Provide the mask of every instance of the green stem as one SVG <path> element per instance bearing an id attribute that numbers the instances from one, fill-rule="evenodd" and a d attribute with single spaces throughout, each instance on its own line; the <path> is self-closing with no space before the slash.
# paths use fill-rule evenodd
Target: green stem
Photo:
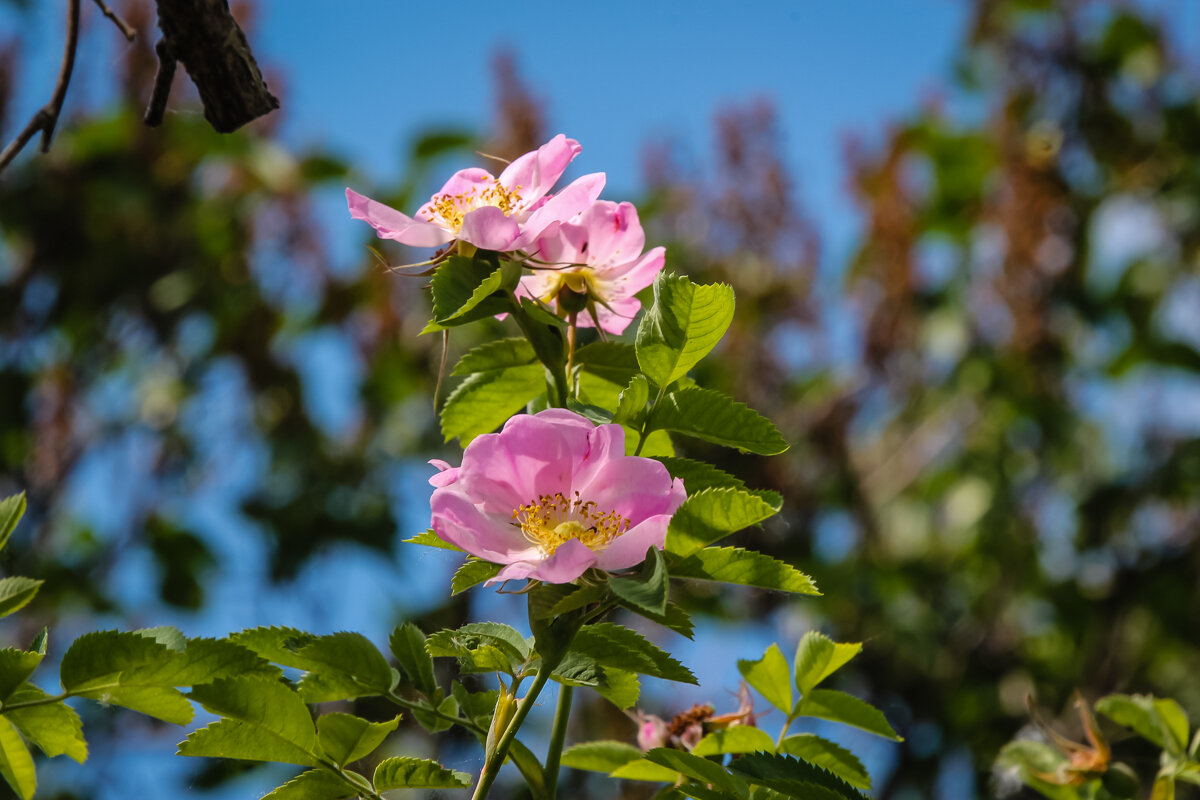
<path id="1" fill-rule="evenodd" d="M 334 772 L 342 781 L 354 789 L 357 796 L 364 796 L 373 800 L 385 800 L 365 778 L 347 773 L 341 766 L 321 759 L 322 765 Z"/>
<path id="2" fill-rule="evenodd" d="M 75 696 L 73 692 L 67 691 L 59 695 L 51 696 L 15 703 L 5 703 L 0 706 L 0 714 L 17 709 L 51 704 L 60 702 L 71 697 Z M 112 688 L 112 686 L 96 687 L 99 689 Z"/>
<path id="3" fill-rule="evenodd" d="M 649 422 L 654 410 L 665 394 L 665 387 L 660 387 L 657 395 L 648 408 L 639 433 L 639 441 L 635 451 L 634 456 L 640 456 L 641 453 L 649 434 Z"/>
<path id="4" fill-rule="evenodd" d="M 554 667 L 550 665 L 543 664 L 527 694 L 521 701 L 514 716 L 497 744 L 496 749 L 487 759 L 478 784 L 471 800 L 482 800 L 486 798 L 505 760 L 510 746 L 523 722 L 528 715 L 545 685 L 549 679 Z"/>
<path id="5" fill-rule="evenodd" d="M 486 736 L 487 731 L 472 720 L 457 716 L 448 715 L 430 706 L 426 706 L 414 701 L 408 700 L 393 692 L 389 692 L 384 696 L 396 705 L 406 709 L 419 711 L 439 718 L 461 726 L 479 735 Z"/>
<path id="6" fill-rule="evenodd" d="M 570 382 L 573 369 L 577 335 L 577 312 L 571 312 L 568 319 L 569 321 L 567 332 L 567 350 L 565 372 L 568 382 Z"/>
<path id="7" fill-rule="evenodd" d="M 776 751 L 779 751 L 786 737 L 787 732 L 794 719 L 790 714 L 785 721 L 776 741 Z"/>
<path id="8" fill-rule="evenodd" d="M 573 687 L 562 685 L 559 690 L 558 701 L 545 766 L 546 800 L 556 800 L 558 777 L 562 750 L 564 746 L 573 693 Z"/>

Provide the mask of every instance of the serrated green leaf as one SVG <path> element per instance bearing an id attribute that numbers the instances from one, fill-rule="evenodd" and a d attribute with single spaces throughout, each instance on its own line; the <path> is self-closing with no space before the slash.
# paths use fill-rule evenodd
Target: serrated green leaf
<path id="1" fill-rule="evenodd" d="M 172 650 L 181 652 L 185 649 L 187 640 L 179 630 L 173 626 L 159 626 L 135 630 L 133 633 L 153 640 Z"/>
<path id="2" fill-rule="evenodd" d="M 472 349 L 462 356 L 454 368 L 451 374 L 458 377 L 465 377 L 478 372 L 483 372 L 536 363 L 537 358 L 528 341 L 522 338 L 505 338 L 484 343 Z"/>
<path id="3" fill-rule="evenodd" d="M 607 680 L 606 671 L 591 657 L 575 652 L 568 652 L 554 670 L 551 677 L 556 681 L 568 686 L 581 686 L 598 687 Z"/>
<path id="4" fill-rule="evenodd" d="M 199 638 L 186 641 L 182 651 L 169 654 L 148 663 L 129 668 L 121 673 L 121 683 L 172 686 L 192 686 L 210 682 L 218 678 L 252 676 L 275 680 L 283 675 L 280 669 L 249 649 L 228 640 L 207 638 Z"/>
<path id="5" fill-rule="evenodd" d="M 331 771 L 327 769 L 311 769 L 303 773 L 262 797 L 261 800 L 345 800 L 346 798 L 357 797 L 359 793 Z"/>
<path id="6" fill-rule="evenodd" d="M 451 588 L 451 595 L 454 596 L 496 576 L 503 567 L 499 565 L 471 556 L 457 569 L 452 579 Z"/>
<path id="7" fill-rule="evenodd" d="M 748 683 L 775 707 L 787 714 L 791 713 L 794 703 L 792 688 L 791 671 L 785 657 L 777 644 L 773 643 L 766 650 L 761 658 L 755 661 L 741 659 L 737 662 L 739 671 Z"/>
<path id="8" fill-rule="evenodd" d="M 426 637 L 414 623 L 406 623 L 395 628 L 389 639 L 389 647 L 403 671 L 422 693 L 431 697 L 437 689 L 433 668 L 433 661 L 425 647 Z"/>
<path id="9" fill-rule="evenodd" d="M 713 443 L 761 455 L 776 455 L 786 451 L 789 445 L 772 422 L 747 406 L 715 390 L 692 387 L 669 393 L 658 403 L 648 422 L 651 428 L 669 430 Z"/>
<path id="10" fill-rule="evenodd" d="M 857 655 L 862 649 L 862 643 L 836 643 L 819 632 L 810 631 L 803 638 L 798 647 L 796 657 L 796 685 L 801 694 L 806 694 Z"/>
<path id="11" fill-rule="evenodd" d="M 674 561 L 669 565 L 672 577 L 708 580 L 802 594 L 820 595 L 810 577 L 790 565 L 755 551 L 726 547 L 709 547 L 694 553 L 685 559 Z"/>
<path id="12" fill-rule="evenodd" d="M 453 681 L 451 691 L 452 695 L 457 702 L 460 710 L 467 718 L 475 721 L 486 728 L 495 709 L 499 692 L 492 690 L 470 692 L 458 681 Z"/>
<path id="13" fill-rule="evenodd" d="M 612 740 L 599 740 L 571 746 L 562 752 L 561 766 L 593 772 L 610 773 L 628 763 L 642 760 L 642 751 L 635 747 L 626 743 Z"/>
<path id="14" fill-rule="evenodd" d="M 372 752 L 382 744 L 389 734 L 396 730 L 400 719 L 399 715 L 387 722 L 374 723 L 350 714 L 338 712 L 323 714 L 317 721 L 318 742 L 325 754 L 337 764 L 343 766 L 362 758 Z"/>
<path id="15" fill-rule="evenodd" d="M 438 631 L 426 639 L 426 651 L 433 657 L 456 657 L 461 670 L 469 672 L 485 672 L 502 671 L 514 676 L 530 657 L 530 648 L 520 634 L 509 626 L 496 623 L 472 623 L 455 630 Z"/>
<path id="16" fill-rule="evenodd" d="M 626 388 L 619 395 L 617 408 L 612 418 L 613 422 L 631 424 L 637 420 L 645 409 L 649 399 L 649 382 L 644 375 L 639 374 L 633 376 Z"/>
<path id="17" fill-rule="evenodd" d="M 640 681 L 636 673 L 611 667 L 604 668 L 604 682 L 594 690 L 618 708 L 622 710 L 627 710 L 636 704 L 640 695 Z"/>
<path id="18" fill-rule="evenodd" d="M 431 528 L 408 539 L 403 540 L 404 542 L 457 552 L 464 552 L 462 549 L 451 543 L 442 540 Z"/>
<path id="19" fill-rule="evenodd" d="M 817 735 L 805 733 L 789 736 L 783 742 L 779 752 L 795 755 L 806 762 L 822 768 L 831 772 L 856 788 L 868 791 L 871 787 L 870 777 L 860 760 L 850 751 Z"/>
<path id="20" fill-rule="evenodd" d="M 629 456 L 636 455 L 649 458 L 673 457 L 675 453 L 674 445 L 666 431 L 662 430 L 654 430 L 649 432 L 639 453 L 638 448 L 638 443 L 640 439 L 640 432 L 633 429 L 626 425 L 622 425 L 625 435 L 625 454 Z"/>
<path id="21" fill-rule="evenodd" d="M 848 800 L 862 800 L 863 795 L 851 785 L 828 771 L 786 755 L 759 753 L 754 753 L 742 757 L 730 763 L 730 770 L 754 784 L 782 792 L 790 796 L 819 799 L 825 798 L 844 798 Z"/>
<path id="22" fill-rule="evenodd" d="M 244 678 L 226 678 L 192 688 L 191 698 L 211 712 L 251 727 L 256 737 L 263 740 L 265 747 L 274 747 L 278 743 L 305 754 L 307 759 L 297 760 L 294 752 L 291 759 L 267 758 L 302 765 L 315 765 L 317 738 L 310 712 L 299 694 L 279 681 L 248 677 Z M 224 737 L 240 738 L 241 731 L 225 731 Z M 183 753 L 181 745 L 181 754 L 187 755 L 210 754 L 193 752 Z M 222 743 L 226 739 L 213 740 Z"/>
<path id="23" fill-rule="evenodd" d="M 312 703 L 386 694 L 392 688 L 393 673 L 386 659 L 364 635 L 352 632 L 337 632 L 329 635 L 317 637 L 301 648 L 299 655 L 310 665 L 298 688 L 302 697 Z"/>
<path id="24" fill-rule="evenodd" d="M 18 576 L 0 579 L 0 617 L 5 617 L 17 611 L 29 603 L 37 593 L 43 581 Z"/>
<path id="25" fill-rule="evenodd" d="M 775 753 L 775 743 L 769 734 L 755 727 L 744 725 L 738 725 L 729 728 L 713 731 L 702 738 L 691 751 L 694 755 L 704 757 L 726 754 L 742 754 L 762 751 Z"/>
<path id="26" fill-rule="evenodd" d="M 1120 725 L 1130 728 L 1146 739 L 1176 755 L 1182 754 L 1187 744 L 1187 717 L 1174 701 L 1157 699 L 1149 695 L 1135 695 L 1113 694 L 1100 699 L 1096 704 L 1096 710 Z"/>
<path id="27" fill-rule="evenodd" d="M 628 780 L 675 783 L 682 779 L 680 772 L 642 758 L 637 760 L 631 761 L 612 771 L 610 777 Z"/>
<path id="28" fill-rule="evenodd" d="M 631 629 L 611 623 L 599 623 L 586 626 L 579 631 L 571 645 L 571 650 L 590 656 L 603 666 L 626 670 L 667 680 L 693 684 L 697 683 L 694 675 L 678 661 Z"/>
<path id="29" fill-rule="evenodd" d="M 425 709 L 419 708 L 411 709 L 412 716 L 423 728 L 432 733 L 437 733 L 449 729 L 455 723 L 451 720 L 458 716 L 458 701 L 452 696 L 447 696 L 442 699 L 436 707 L 441 716 L 436 715 Z M 433 708 L 431 703 L 426 708 Z"/>
<path id="30" fill-rule="evenodd" d="M 602 584 L 588 584 L 576 588 L 553 605 L 546 616 L 556 617 L 581 608 L 600 602 L 606 596 L 607 588 Z"/>
<path id="31" fill-rule="evenodd" d="M 880 711 L 859 698 L 836 690 L 814 689 L 803 697 L 797 706 L 797 716 L 810 716 L 850 725 L 894 741 L 903 741 L 902 737 L 898 736 Z"/>
<path id="32" fill-rule="evenodd" d="M 1044 743 L 1030 740 L 1019 740 L 1010 742 L 1003 747 L 998 755 L 995 763 L 997 768 L 1015 770 L 1023 782 L 1051 800 L 1078 800 L 1079 795 L 1074 787 L 1052 784 L 1037 776 L 1042 775 L 1054 775 L 1067 761 L 1065 756 L 1052 747 Z"/>
<path id="33" fill-rule="evenodd" d="M 44 653 L 22 651 L 14 648 L 2 648 L 0 652 L 0 701 L 5 701 L 20 685 L 24 683 L 39 665 L 44 657 Z"/>
<path id="34" fill-rule="evenodd" d="M 0 500 L 0 551 L 6 546 L 14 530 L 26 511 L 26 503 L 25 492 Z"/>
<path id="35" fill-rule="evenodd" d="M 688 496 L 672 517 L 667 533 L 666 550 L 674 555 L 687 556 L 731 534 L 762 522 L 778 512 L 782 504 L 781 498 L 773 493 L 766 497 L 743 490 L 731 488 L 710 488 Z"/>
<path id="36" fill-rule="evenodd" d="M 76 692 L 77 696 L 88 698 L 104 704 L 117 705 L 168 722 L 179 725 L 187 725 L 194 717 L 194 710 L 183 694 L 175 688 L 146 685 L 117 685 L 109 687 Z"/>
<path id="37" fill-rule="evenodd" d="M 545 370 L 539 362 L 472 374 L 456 387 L 447 400 L 441 412 L 441 431 L 446 442 L 457 437 L 464 447 L 478 435 L 493 431 L 514 415 L 522 411 L 527 403 L 545 391 Z"/>
<path id="38" fill-rule="evenodd" d="M 174 655 L 172 651 L 152 638 L 131 632 L 100 631 L 85 634 L 74 641 L 65 654 L 60 666 L 60 677 L 64 689 L 77 692 L 93 688 L 119 685 L 121 673 L 128 670 L 171 661 Z"/>
<path id="39" fill-rule="evenodd" d="M 678 772 L 703 784 L 709 784 L 740 797 L 746 797 L 747 789 L 741 779 L 729 772 L 721 765 L 684 751 L 661 747 L 649 750 L 645 755 L 645 759 Z"/>
<path id="40" fill-rule="evenodd" d="M 725 284 L 696 285 L 685 277 L 659 273 L 653 285 L 654 301 L 640 322 L 636 335 L 636 355 L 641 371 L 658 386 L 665 387 L 686 375 L 691 368 L 713 349 L 723 336 L 733 318 L 734 304 L 733 290 Z"/>
<path id="41" fill-rule="evenodd" d="M 290 627 L 266 626 L 246 630 L 230 635 L 229 640 L 249 650 L 274 663 L 299 669 L 308 669 L 313 666 L 311 662 L 299 655 L 300 649 L 318 637 L 312 634 Z"/>
<path id="42" fill-rule="evenodd" d="M 193 732 L 178 746 L 177 755 L 195 757 L 209 757 L 292 764 L 310 767 L 319 766 L 319 760 L 315 754 L 273 733 L 265 733 L 261 726 L 233 719 L 221 719 Z"/>
<path id="43" fill-rule="evenodd" d="M 726 488 L 746 490 L 745 482 L 728 473 L 707 463 L 684 458 L 670 457 L 659 457 L 658 460 L 666 466 L 672 477 L 682 479 L 689 496 L 710 488 Z"/>
<path id="44" fill-rule="evenodd" d="M 656 547 L 651 546 L 636 576 L 612 576 L 609 580 L 609 589 L 624 603 L 660 616 L 666 615 L 668 598 L 669 578 L 662 552 Z"/>
<path id="45" fill-rule="evenodd" d="M 378 765 L 374 774 L 373 782 L 377 792 L 400 788 L 461 788 L 469 786 L 472 781 L 471 776 L 466 773 L 448 769 L 434 761 L 409 757 L 388 758 Z"/>
<path id="46" fill-rule="evenodd" d="M 4 710 L 4 714 L 30 742 L 35 743 L 47 757 L 66 755 L 79 763 L 84 763 L 88 755 L 87 744 L 82 732 L 82 722 L 78 714 L 63 702 L 57 702 Z M 11 704 L 45 701 L 48 695 L 38 687 L 27 683 L 16 690 L 6 701 Z"/>
<path id="47" fill-rule="evenodd" d="M 621 602 L 622 607 L 688 638 L 692 640 L 694 632 L 694 624 L 685 609 L 676 603 L 668 602 L 665 614 L 661 615 L 655 614 L 645 609 Z"/>
<path id="48" fill-rule="evenodd" d="M 638 360 L 634 346 L 623 342 L 610 341 L 592 343 L 578 349 L 575 354 L 574 363 L 580 370 L 614 385 L 614 392 L 619 392 L 621 387 L 625 387 L 639 370 Z"/>
<path id="49" fill-rule="evenodd" d="M 481 306 L 488 297 L 504 287 L 506 275 L 512 272 L 512 268 L 490 262 L 484 258 L 473 259 L 460 256 L 452 256 L 435 271 L 431 280 L 434 324 L 443 328 L 452 324 L 461 324 L 478 318 L 480 314 L 469 314 Z M 492 307 L 498 304 L 492 303 L 485 306 L 484 315 L 489 316 L 507 309 L 507 302 L 499 312 Z"/>
<path id="50" fill-rule="evenodd" d="M 37 781 L 32 757 L 17 731 L 9 720 L 0 715 L 0 772 L 16 793 L 24 800 L 30 800 L 36 791 Z"/>

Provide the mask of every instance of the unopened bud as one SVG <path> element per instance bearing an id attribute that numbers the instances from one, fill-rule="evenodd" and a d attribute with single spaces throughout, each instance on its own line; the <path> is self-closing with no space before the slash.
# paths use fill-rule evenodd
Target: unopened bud
<path id="1" fill-rule="evenodd" d="M 569 313 L 577 313 L 587 308 L 588 296 L 585 283 L 582 291 L 578 291 L 565 283 L 560 290 L 557 299 L 559 309 Z"/>
<path id="2" fill-rule="evenodd" d="M 489 729 L 485 745 L 485 758 L 491 759 L 499 742 L 507 728 L 515 713 L 517 702 L 515 696 L 509 692 L 507 686 L 501 683 L 493 718 Z"/>

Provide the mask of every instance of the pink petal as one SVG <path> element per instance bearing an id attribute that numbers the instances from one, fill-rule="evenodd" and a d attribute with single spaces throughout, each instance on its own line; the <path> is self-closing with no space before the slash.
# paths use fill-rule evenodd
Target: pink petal
<path id="1" fill-rule="evenodd" d="M 593 173 L 579 178 L 551 197 L 530 214 L 522 225 L 522 235 L 514 245 L 514 249 L 529 249 L 541 234 L 554 221 L 567 221 L 587 208 L 594 202 L 604 187 L 606 180 L 606 173 Z"/>
<path id="2" fill-rule="evenodd" d="M 558 134 L 537 150 L 526 154 L 513 161 L 500 175 L 499 182 L 508 189 L 519 187 L 522 198 L 527 202 L 533 202 L 545 195 L 559 179 L 569 163 L 580 153 L 582 148 L 577 141 Z"/>
<path id="3" fill-rule="evenodd" d="M 485 250 L 504 251 L 513 249 L 512 245 L 521 232 L 516 221 L 506 216 L 502 210 L 495 206 L 483 206 L 467 213 L 464 217 L 458 238 Z"/>
<path id="4" fill-rule="evenodd" d="M 588 231 L 581 226 L 554 220 L 537 238 L 536 250 L 540 259 L 552 266 L 564 266 L 587 263 L 583 251 L 587 244 Z M 527 223 L 525 230 L 530 230 Z M 526 238 L 523 232 L 522 238 Z"/>
<path id="5" fill-rule="evenodd" d="M 428 463 L 436 468 L 440 471 L 428 479 L 431 486 L 438 487 L 448 486 L 454 483 L 457 479 L 458 468 L 451 466 L 448 462 L 438 459 L 432 459 Z"/>
<path id="6" fill-rule="evenodd" d="M 634 261 L 625 264 L 615 265 L 610 269 L 606 271 L 606 278 L 615 285 L 620 285 L 624 294 L 633 294 L 652 284 L 654 279 L 663 268 L 665 263 L 665 249 L 660 246 L 652 249 Z"/>
<path id="7" fill-rule="evenodd" d="M 458 195 L 469 196 L 492 186 L 495 179 L 487 170 L 480 168 L 466 168 L 453 174 L 433 197 L 444 195 L 454 196 Z"/>
<path id="8" fill-rule="evenodd" d="M 443 227 L 437 224 L 413 219 L 390 207 L 359 194 L 348 187 L 346 193 L 349 210 L 352 217 L 366 222 L 374 228 L 380 238 L 396 240 L 413 247 L 434 247 L 443 245 L 453 240 L 455 236 Z"/>
<path id="9" fill-rule="evenodd" d="M 541 561 L 513 562 L 503 569 L 493 578 L 486 583 L 490 585 L 500 581 L 530 578 L 549 583 L 569 583 L 577 579 L 596 562 L 597 556 L 586 545 L 575 539 L 569 539 L 556 549 L 553 555 Z"/>
<path id="10" fill-rule="evenodd" d="M 507 563 L 513 560 L 515 555 L 525 553 L 530 546 L 522 531 L 503 516 L 485 514 L 466 496 L 456 489 L 440 488 L 434 491 L 431 497 L 431 526 L 440 538 L 459 547 L 468 553 L 492 562 Z"/>
<path id="11" fill-rule="evenodd" d="M 652 459 L 633 457 L 610 460 L 594 472 L 588 486 L 576 486 L 583 496 L 595 502 L 601 511 L 613 510 L 630 520 L 635 525 L 650 516 L 673 513 L 686 497 L 682 482 L 671 478 L 665 466 Z"/>
<path id="12" fill-rule="evenodd" d="M 635 296 L 621 299 L 607 299 L 608 308 L 597 302 L 596 307 L 596 315 L 599 321 L 599 327 L 609 333 L 620 335 L 628 326 L 641 308 L 641 303 Z M 595 327 L 591 314 L 582 313 L 577 317 L 577 322 L 580 327 Z"/>
<path id="13" fill-rule="evenodd" d="M 638 565 L 645 559 L 648 549 L 652 546 L 660 549 L 664 547 L 671 514 L 662 514 L 649 517 L 614 540 L 597 558 L 596 566 L 606 571 L 625 569 Z"/>
<path id="14" fill-rule="evenodd" d="M 579 224 L 588 230 L 587 263 L 599 266 L 631 263 L 641 255 L 645 243 L 645 235 L 635 207 L 631 203 L 625 202 L 619 204 L 608 201 L 598 201 L 581 214 Z"/>

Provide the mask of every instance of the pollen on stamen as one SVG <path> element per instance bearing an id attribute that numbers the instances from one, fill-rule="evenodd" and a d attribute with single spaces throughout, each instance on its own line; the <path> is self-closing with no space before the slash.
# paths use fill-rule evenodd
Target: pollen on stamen
<path id="1" fill-rule="evenodd" d="M 582 499 L 577 491 L 570 500 L 562 492 L 540 495 L 536 500 L 514 509 L 513 517 L 527 539 L 549 555 L 568 540 L 577 539 L 590 549 L 597 552 L 606 548 L 617 538 L 630 529 L 630 520 L 614 511 L 599 512 L 594 501 Z"/>
<path id="2" fill-rule="evenodd" d="M 464 192 L 456 194 L 444 193 L 434 196 L 429 203 L 427 214 L 429 219 L 440 218 L 445 226 L 455 231 L 460 230 L 466 214 L 481 207 L 492 206 L 499 208 L 506 216 L 511 216 L 520 206 L 522 200 L 519 185 L 509 189 L 500 184 L 498 180 L 493 178 L 485 188 L 472 187 Z"/>

